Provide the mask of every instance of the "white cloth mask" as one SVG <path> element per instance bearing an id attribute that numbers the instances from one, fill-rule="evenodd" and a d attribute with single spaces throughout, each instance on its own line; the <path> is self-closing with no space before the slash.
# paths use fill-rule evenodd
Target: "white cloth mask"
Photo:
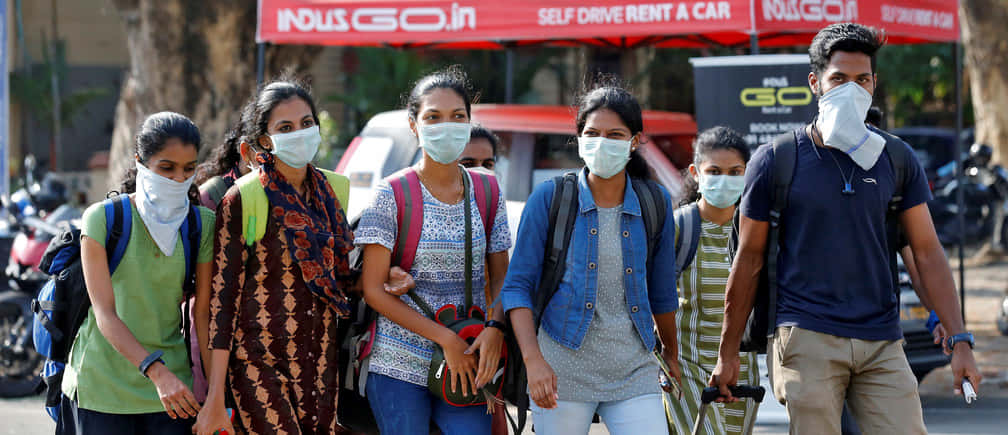
<path id="1" fill-rule="evenodd" d="M 459 159 L 470 139 L 471 124 L 467 122 L 442 122 L 435 124 L 420 125 L 418 129 L 418 139 L 420 145 L 428 155 L 435 161 L 442 164 L 450 164 Z"/>
<path id="2" fill-rule="evenodd" d="M 701 173 L 699 176 L 699 190 L 704 200 L 711 205 L 720 209 L 725 209 L 737 203 L 745 187 L 745 181 L 744 176 L 739 175 L 735 176 L 723 175 L 709 175 Z"/>
<path id="3" fill-rule="evenodd" d="M 137 171 L 135 201 L 138 212 L 152 238 L 164 255 L 171 256 L 179 236 L 179 229 L 188 214 L 190 202 L 188 193 L 193 183 L 195 175 L 181 183 L 157 174 L 137 161 L 136 166 Z"/>
<path id="4" fill-rule="evenodd" d="M 861 86 L 853 82 L 848 82 L 826 92 L 819 100 L 818 126 L 825 145 L 842 151 L 849 155 L 859 167 L 867 171 L 873 167 L 884 149 L 885 139 L 878 134 L 869 130 L 865 123 L 865 118 L 872 102 L 872 95 Z"/>
<path id="5" fill-rule="evenodd" d="M 631 147 L 631 141 L 610 139 L 599 136 L 593 137 L 578 136 L 579 154 L 591 173 L 604 179 L 610 179 L 625 168 L 630 159 Z"/>
<path id="6" fill-rule="evenodd" d="M 282 161 L 293 168 L 301 168 L 305 166 L 313 160 L 319 148 L 321 141 L 320 131 L 318 124 L 314 126 L 288 133 L 282 133 L 269 136 L 273 144 L 273 149 L 271 152 Z"/>

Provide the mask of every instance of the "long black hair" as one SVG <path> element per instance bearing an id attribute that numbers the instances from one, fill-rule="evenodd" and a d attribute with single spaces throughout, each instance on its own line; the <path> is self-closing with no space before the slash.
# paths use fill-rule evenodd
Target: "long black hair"
<path id="1" fill-rule="evenodd" d="M 149 115 L 143 122 L 135 139 L 134 152 L 140 163 L 146 165 L 150 158 L 163 150 L 168 139 L 179 139 L 183 144 L 195 146 L 197 154 L 201 145 L 201 136 L 198 128 L 189 118 L 174 112 L 165 111 Z M 136 171 L 135 167 L 128 170 L 121 184 L 119 193 L 127 194 L 136 192 Z M 189 190 L 189 199 L 195 204 L 199 204 L 199 192 L 197 187 L 194 183 Z"/>
<path id="2" fill-rule="evenodd" d="M 643 131 L 643 117 L 641 108 L 636 98 L 619 83 L 613 76 L 602 76 L 597 79 L 596 83 L 583 93 L 577 100 L 576 132 L 579 137 L 585 126 L 588 115 L 600 109 L 608 109 L 617 114 L 633 135 L 637 135 Z M 652 179 L 652 172 L 644 160 L 637 151 L 632 151 L 625 171 L 633 178 L 644 179 Z"/>
<path id="3" fill-rule="evenodd" d="M 259 143 L 259 139 L 264 136 L 268 136 L 268 124 L 273 109 L 280 104 L 294 98 L 300 98 L 309 106 L 315 123 L 318 124 L 318 114 L 317 107 L 311 93 L 309 85 L 303 81 L 289 76 L 283 76 L 265 85 L 252 97 L 243 110 L 242 117 L 242 131 L 241 140 L 249 144 L 254 152 L 267 152 Z"/>
<path id="4" fill-rule="evenodd" d="M 699 133 L 693 144 L 693 164 L 698 168 L 708 157 L 710 153 L 716 150 L 732 150 L 738 153 L 744 163 L 748 164 L 751 154 L 750 149 L 742 136 L 731 128 L 723 126 L 715 126 Z M 682 205 L 690 204 L 700 199 L 698 182 L 694 179 L 687 168 L 683 171 L 684 195 L 681 201 Z"/>
<path id="5" fill-rule="evenodd" d="M 225 135 L 223 142 L 212 151 L 209 159 L 198 166 L 195 184 L 199 185 L 211 178 L 228 173 L 240 163 L 242 159 L 240 148 L 242 136 L 242 122 L 239 120 Z"/>
<path id="6" fill-rule="evenodd" d="M 473 90 L 467 74 L 461 65 L 452 65 L 444 69 L 432 72 L 419 79 L 408 94 L 404 97 L 406 109 L 410 118 L 416 122 L 422 98 L 436 89 L 449 89 L 455 92 L 464 102 L 467 115 L 471 118 L 471 106 L 478 96 Z"/>

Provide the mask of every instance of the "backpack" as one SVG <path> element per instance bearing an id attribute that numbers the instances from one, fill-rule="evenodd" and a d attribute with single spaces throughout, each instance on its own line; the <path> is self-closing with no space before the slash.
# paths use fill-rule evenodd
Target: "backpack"
<path id="1" fill-rule="evenodd" d="M 796 166 L 797 146 L 796 131 L 779 135 L 771 144 L 773 155 L 772 181 L 770 218 L 764 267 L 760 274 L 754 305 L 747 322 L 740 346 L 740 352 L 757 352 L 761 354 L 767 352 L 768 338 L 775 335 L 778 276 L 778 260 L 780 249 L 781 218 L 787 207 L 788 195 Z M 900 229 L 898 211 L 902 200 L 903 190 L 908 170 L 905 164 L 909 152 L 904 142 L 897 137 L 881 130 L 871 128 L 869 129 L 885 138 L 885 150 L 896 178 L 896 188 L 888 203 L 886 218 L 886 230 L 890 256 L 889 261 L 893 281 L 898 289 L 898 272 L 896 258 Z"/>
<path id="2" fill-rule="evenodd" d="M 533 313 L 535 330 L 538 330 L 542 314 L 557 290 L 566 270 L 566 258 L 576 218 L 579 212 L 578 173 L 572 172 L 554 178 L 554 190 L 550 201 L 547 238 L 541 278 L 533 302 L 534 306 Z M 508 412 L 507 417 L 515 434 L 521 434 L 526 424 L 530 400 L 527 394 L 527 376 L 518 343 L 512 333 L 505 338 L 505 346 L 512 361 L 508 361 L 502 393 L 504 400 L 518 408 L 517 423 Z M 631 178 L 631 187 L 637 195 L 641 207 L 642 217 L 647 237 L 647 248 L 649 253 L 655 252 L 665 222 L 668 204 L 662 191 L 654 181 Z M 652 270 L 652 259 L 650 254 L 645 262 L 648 273 Z"/>
<path id="3" fill-rule="evenodd" d="M 337 410 L 338 423 L 345 428 L 358 432 L 377 433 L 378 429 L 369 403 L 365 397 L 365 390 L 372 348 L 376 332 L 377 313 L 366 304 L 361 295 L 351 300 L 352 314 L 337 333 L 343 337 L 338 365 L 340 372 L 340 389 Z M 392 254 L 391 265 L 400 267 L 408 273 L 412 268 L 421 235 L 423 220 L 423 207 L 422 186 L 415 170 L 410 166 L 386 178 L 392 189 L 396 204 L 398 227 L 396 241 Z M 488 246 L 499 203 L 500 190 L 496 178 L 492 175 L 476 170 L 467 170 L 472 180 L 473 193 L 483 225 Z M 358 271 L 362 265 L 363 247 L 357 247 L 349 254 L 351 267 Z M 350 222 L 351 228 L 356 229 L 359 223 L 359 217 Z"/>
<path id="4" fill-rule="evenodd" d="M 269 202 L 264 189 L 259 179 L 259 171 L 253 171 L 238 179 L 235 183 L 238 187 L 242 205 L 242 232 L 245 237 L 246 245 L 251 246 L 265 235 L 269 213 Z M 349 191 L 349 178 L 328 170 L 315 168 L 323 173 L 334 192 L 341 206 L 345 209 L 348 203 Z"/>
<path id="5" fill-rule="evenodd" d="M 692 264 L 699 244 L 701 229 L 701 219 L 698 204 L 694 202 L 688 205 L 677 208 L 674 213 L 674 219 L 676 227 L 675 245 L 676 259 L 676 283 L 678 283 L 683 271 Z M 729 264 L 733 261 L 738 245 L 738 212 L 737 208 L 733 218 L 733 226 L 728 248 Z"/>
<path id="6" fill-rule="evenodd" d="M 200 193 L 205 192 L 213 203 L 214 204 L 219 204 L 230 187 L 227 181 L 222 177 L 218 175 L 210 178 L 201 185 L 199 187 Z"/>
<path id="7" fill-rule="evenodd" d="M 80 251 L 81 229 L 71 228 L 62 232 L 50 242 L 39 265 L 40 270 L 51 275 L 31 305 L 34 313 L 33 338 L 36 350 L 46 358 L 42 374 L 46 389 L 46 410 L 53 419 L 58 421 L 62 394 L 61 385 L 65 367 L 71 349 L 80 327 L 87 316 L 91 305 L 82 270 Z M 132 209 L 129 195 L 119 195 L 103 202 L 107 228 L 105 245 L 110 275 L 114 273 L 123 258 L 131 235 L 132 225 Z M 182 328 L 188 354 L 190 350 L 189 299 L 195 292 L 195 271 L 197 255 L 201 240 L 202 222 L 199 211 L 195 205 L 190 205 L 188 213 L 180 228 L 183 249 L 186 260 L 186 272 L 183 284 L 183 302 L 181 310 Z"/>

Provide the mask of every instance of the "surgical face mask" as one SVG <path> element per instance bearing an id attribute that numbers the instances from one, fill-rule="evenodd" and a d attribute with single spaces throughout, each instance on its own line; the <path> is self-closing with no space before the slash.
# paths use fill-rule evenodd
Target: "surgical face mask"
<path id="1" fill-rule="evenodd" d="M 718 175 L 709 175 L 701 173 L 699 176 L 699 190 L 704 200 L 709 204 L 717 208 L 723 209 L 728 208 L 736 204 L 741 196 L 745 185 L 744 176 Z"/>
<path id="2" fill-rule="evenodd" d="M 272 154 L 288 165 L 294 168 L 301 168 L 305 166 L 313 160 L 318 150 L 321 140 L 320 131 L 318 125 L 288 133 L 275 134 L 270 136 L 273 146 Z"/>
<path id="3" fill-rule="evenodd" d="M 631 141 L 610 139 L 599 136 L 595 137 L 588 137 L 583 136 L 578 137 L 579 155 L 585 163 L 591 173 L 604 179 L 611 178 L 623 170 L 629 161 L 631 150 Z"/>
<path id="4" fill-rule="evenodd" d="M 825 145 L 842 151 L 849 155 L 859 167 L 869 171 L 876 163 L 884 147 L 885 141 L 883 137 L 869 130 L 865 124 L 865 118 L 872 102 L 872 95 L 862 87 L 854 82 L 848 82 L 830 90 L 820 97 L 819 102 L 818 127 Z"/>
<path id="5" fill-rule="evenodd" d="M 427 155 L 437 162 L 443 164 L 450 164 L 459 159 L 470 139 L 471 124 L 467 122 L 443 122 L 435 124 L 418 125 L 418 137 L 419 143 Z"/>
<path id="6" fill-rule="evenodd" d="M 136 186 L 136 207 L 152 238 L 163 253 L 167 256 L 172 255 L 178 236 L 179 228 L 187 215 L 190 202 L 188 193 L 193 183 L 195 175 L 183 182 L 179 182 L 159 175 L 137 161 L 136 166 L 137 171 Z"/>

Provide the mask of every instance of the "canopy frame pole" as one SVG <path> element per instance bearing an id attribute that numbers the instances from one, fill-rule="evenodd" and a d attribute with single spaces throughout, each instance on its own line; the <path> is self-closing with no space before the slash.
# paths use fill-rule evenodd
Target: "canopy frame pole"
<path id="1" fill-rule="evenodd" d="M 507 45 L 505 52 L 506 63 L 505 78 L 505 103 L 509 104 L 513 103 L 514 95 L 514 51 L 511 45 Z"/>
<path id="2" fill-rule="evenodd" d="M 965 294 L 964 241 L 965 236 L 964 195 L 963 189 L 965 165 L 965 145 L 961 137 L 963 125 L 962 82 L 963 60 L 961 54 L 960 42 L 956 41 L 951 44 L 952 53 L 955 59 L 955 76 L 954 81 L 956 105 L 956 137 L 957 149 L 956 182 L 958 187 L 956 196 L 957 206 L 957 217 L 959 234 L 958 243 L 960 306 L 964 327 L 966 322 L 965 311 Z"/>
<path id="3" fill-rule="evenodd" d="M 759 53 L 759 38 L 757 34 L 753 32 L 750 36 L 750 42 L 751 54 L 754 55 L 758 55 Z"/>
<path id="4" fill-rule="evenodd" d="M 265 64 L 265 51 L 266 43 L 260 41 L 257 45 L 256 74 L 256 79 L 257 87 L 261 87 L 264 82 Z"/>

